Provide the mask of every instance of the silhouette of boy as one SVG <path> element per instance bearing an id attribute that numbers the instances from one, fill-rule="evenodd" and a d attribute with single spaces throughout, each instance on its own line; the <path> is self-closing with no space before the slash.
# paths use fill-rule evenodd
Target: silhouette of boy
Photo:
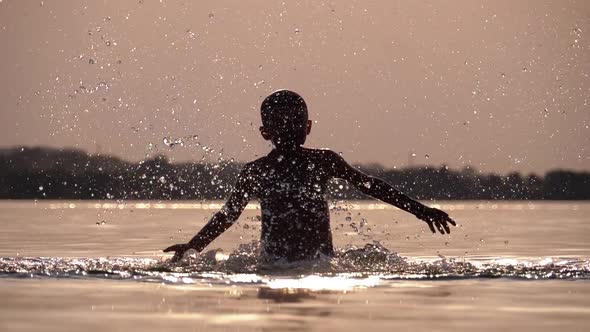
<path id="1" fill-rule="evenodd" d="M 302 146 L 311 130 L 312 123 L 308 118 L 307 106 L 302 97 L 296 93 L 288 90 L 280 90 L 273 93 L 264 100 L 261 106 L 262 127 L 259 128 L 263 138 L 272 142 L 273 150 L 267 155 L 245 165 L 241 171 L 234 189 L 222 209 L 187 243 L 170 246 L 163 252 L 176 252 L 171 261 L 179 261 L 187 250 L 194 249 L 199 252 L 227 229 L 234 224 L 249 201 L 255 198 L 260 201 L 262 222 L 261 233 L 261 243 L 264 254 L 273 258 L 291 261 L 316 258 L 320 254 L 332 256 L 334 252 L 329 221 L 329 209 L 325 194 L 329 181 L 335 178 L 344 179 L 363 193 L 395 206 L 414 215 L 427 223 L 433 234 L 437 230 L 442 234 L 451 232 L 448 224 L 457 225 L 444 211 L 425 206 L 405 195 L 387 183 L 377 178 L 369 176 L 350 166 L 343 158 L 331 150 L 306 148 Z"/>

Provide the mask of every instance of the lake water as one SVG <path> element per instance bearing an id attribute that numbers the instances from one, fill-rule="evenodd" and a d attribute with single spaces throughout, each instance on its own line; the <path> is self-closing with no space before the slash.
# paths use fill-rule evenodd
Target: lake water
<path id="1" fill-rule="evenodd" d="M 179 264 L 169 264 L 160 250 L 168 245 L 188 240 L 219 207 L 219 202 L 124 202 L 0 201 L 0 331 L 103 331 L 107 330 L 182 331 L 356 331 L 363 329 L 376 331 L 407 330 L 429 331 L 516 330 L 552 331 L 556 330 L 587 331 L 590 317 L 590 202 L 441 202 L 437 206 L 449 212 L 460 224 L 448 235 L 431 235 L 424 223 L 401 211 L 383 205 L 358 202 L 342 203 L 332 208 L 332 226 L 339 255 L 335 258 L 295 264 L 267 265 L 257 260 L 256 243 L 259 233 L 258 208 L 250 205 L 238 223 L 209 246 L 204 254 L 189 253 Z"/>

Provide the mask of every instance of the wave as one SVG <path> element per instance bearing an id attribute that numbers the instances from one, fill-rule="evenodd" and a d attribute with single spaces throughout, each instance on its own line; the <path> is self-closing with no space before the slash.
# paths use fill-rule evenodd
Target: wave
<path id="1" fill-rule="evenodd" d="M 298 288 L 319 287 L 323 289 L 336 285 L 340 288 L 376 286 L 382 283 L 395 280 L 439 280 L 503 278 L 525 280 L 559 279 L 564 280 L 590 280 L 590 259 L 574 258 L 509 258 L 497 257 L 482 259 L 461 259 L 441 257 L 434 259 L 417 259 L 405 258 L 375 242 L 359 248 L 351 247 L 338 251 L 336 257 L 321 257 L 315 260 L 294 262 L 270 261 L 259 254 L 259 246 L 257 241 L 241 246 L 230 254 L 226 254 L 219 250 L 212 250 L 205 253 L 188 252 L 180 262 L 172 263 L 165 259 L 116 257 L 98 258 L 28 257 L 0 257 L 0 278 L 51 278 L 132 280 L 146 282 L 160 282 L 176 284 L 262 284 L 279 287 Z"/>

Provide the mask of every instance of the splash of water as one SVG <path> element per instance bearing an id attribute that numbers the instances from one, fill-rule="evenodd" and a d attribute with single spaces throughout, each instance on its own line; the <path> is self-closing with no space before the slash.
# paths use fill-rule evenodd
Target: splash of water
<path id="1" fill-rule="evenodd" d="M 253 242 L 239 247 L 230 254 L 226 254 L 219 250 L 212 250 L 205 253 L 188 252 L 179 263 L 171 263 L 165 259 L 137 258 L 72 258 L 46 257 L 32 258 L 12 257 L 0 258 L 0 278 L 57 278 L 134 280 L 148 282 L 182 283 L 259 284 L 271 285 L 289 280 L 295 285 L 308 284 L 303 281 L 317 277 L 323 277 L 347 280 L 354 284 L 371 285 L 392 280 L 430 280 L 453 279 L 496 278 L 526 279 L 531 280 L 545 279 L 590 280 L 590 260 L 580 259 L 503 259 L 473 260 L 441 259 L 426 261 L 410 260 L 388 250 L 377 242 L 371 243 L 359 248 L 353 247 L 338 251 L 335 257 L 321 257 L 315 260 L 294 262 L 271 261 L 259 253 L 259 243 Z"/>

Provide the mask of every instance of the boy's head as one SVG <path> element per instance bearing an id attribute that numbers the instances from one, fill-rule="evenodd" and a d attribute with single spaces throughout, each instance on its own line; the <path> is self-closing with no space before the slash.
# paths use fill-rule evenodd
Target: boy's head
<path id="1" fill-rule="evenodd" d="M 271 140 L 273 144 L 276 148 L 293 148 L 303 145 L 311 129 L 311 122 L 308 118 L 308 113 L 306 103 L 300 95 L 292 91 L 286 90 L 279 90 L 266 97 L 261 106 L 262 127 L 260 129 L 262 136 L 267 140 Z"/>

